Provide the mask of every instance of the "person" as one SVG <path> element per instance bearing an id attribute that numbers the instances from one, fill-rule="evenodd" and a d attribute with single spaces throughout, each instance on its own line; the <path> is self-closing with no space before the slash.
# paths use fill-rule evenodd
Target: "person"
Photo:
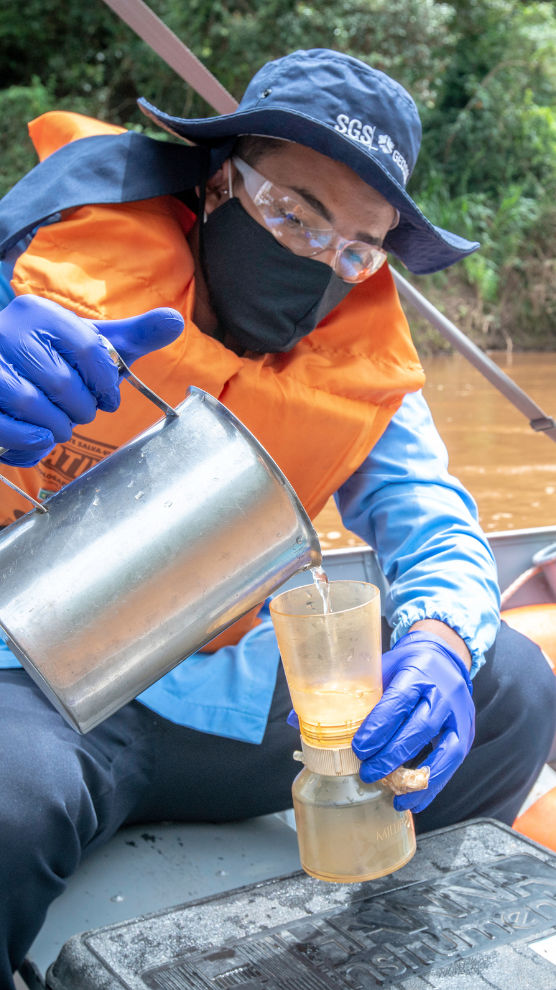
<path id="1" fill-rule="evenodd" d="M 200 120 L 179 119 L 139 101 L 152 121 L 191 144 L 162 142 L 72 113 L 48 112 L 29 126 L 41 163 L 8 193 L 0 207 L 4 307 L 0 313 L 0 456 L 7 479 L 42 500 L 159 418 L 151 405 L 120 378 L 100 337 L 104 333 L 139 377 L 174 406 L 192 383 L 218 397 L 252 430 L 285 472 L 312 518 L 334 494 L 345 525 L 376 549 L 390 586 L 385 603 L 384 695 L 355 735 L 363 780 L 370 781 L 415 758 L 432 769 L 428 790 L 396 798 L 396 807 L 413 809 L 418 833 L 481 815 L 511 824 L 546 759 L 553 738 L 556 695 L 553 676 L 538 647 L 500 622 L 495 565 L 471 496 L 448 472 L 447 456 L 421 392 L 424 377 L 386 260 L 388 251 L 414 273 L 440 271 L 480 247 L 429 223 L 405 190 L 421 145 L 419 116 L 410 94 L 386 75 L 347 55 L 319 49 L 294 53 L 264 66 L 250 84 L 236 113 Z M 6 647 L 2 653 L 0 804 L 0 980 L 5 988 L 84 852 L 98 847 L 126 821 L 231 821 L 290 808 L 299 739 L 268 611 L 264 604 L 83 737 L 65 723 Z M 7 525 L 28 510 L 22 496 L 0 484 L 0 523 Z"/>

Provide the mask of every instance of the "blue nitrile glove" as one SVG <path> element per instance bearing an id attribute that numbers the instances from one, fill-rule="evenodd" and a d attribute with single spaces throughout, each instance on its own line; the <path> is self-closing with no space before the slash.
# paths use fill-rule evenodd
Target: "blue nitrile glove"
<path id="1" fill-rule="evenodd" d="M 352 748 L 362 763 L 360 770 L 361 780 L 368 782 L 379 780 L 418 754 L 429 742 L 433 742 L 434 750 L 420 765 L 431 767 L 428 789 L 394 797 L 394 806 L 399 811 L 407 809 L 417 812 L 424 810 L 448 781 L 468 753 L 474 739 L 475 711 L 472 699 L 472 684 L 465 663 L 440 637 L 422 632 L 413 632 L 402 637 L 392 650 L 382 655 L 384 694 L 353 737 Z M 293 710 L 286 721 L 293 727 L 299 729 L 299 719 Z"/>
<path id="2" fill-rule="evenodd" d="M 395 797 L 394 804 L 397 811 L 408 809 L 417 813 L 427 807 L 464 760 L 473 742 L 475 727 L 475 710 L 472 698 L 472 684 L 465 663 L 441 638 L 419 630 L 405 635 L 382 657 L 384 694 L 354 736 L 352 748 L 361 761 L 360 776 L 363 781 L 372 782 L 382 778 L 415 756 L 430 742 L 434 751 L 419 765 L 431 767 L 428 789 Z"/>
<path id="3" fill-rule="evenodd" d="M 107 338 L 128 366 L 147 354 L 164 347 L 176 340 L 184 328 L 184 320 L 179 312 L 170 308 L 158 308 L 141 315 L 120 320 L 88 321 Z"/>
<path id="4" fill-rule="evenodd" d="M 0 445 L 9 449 L 0 459 L 3 463 L 25 467 L 37 464 L 57 443 L 69 440 L 75 424 L 92 422 L 98 409 L 111 412 L 119 407 L 119 373 L 106 348 L 99 339 L 99 332 L 106 336 L 128 364 L 147 353 L 170 344 L 183 330 L 183 320 L 179 313 L 170 309 L 157 309 L 137 317 L 115 321 L 93 321 L 82 319 L 60 305 L 33 295 L 24 295 L 16 298 L 0 312 Z"/>

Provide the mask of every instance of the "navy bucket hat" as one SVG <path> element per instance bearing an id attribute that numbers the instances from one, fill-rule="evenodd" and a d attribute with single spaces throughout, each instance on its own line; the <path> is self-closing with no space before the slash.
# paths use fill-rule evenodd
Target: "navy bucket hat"
<path id="1" fill-rule="evenodd" d="M 387 75 L 350 56 L 326 49 L 298 51 L 263 66 L 251 81 L 236 112 L 220 116 L 200 119 L 187 119 L 171 116 L 150 105 L 143 97 L 138 101 L 141 109 L 151 120 L 171 133 L 200 145 L 210 146 L 221 153 L 212 156 L 213 171 L 229 156 L 234 140 L 241 135 L 257 135 L 287 139 L 304 145 L 347 165 L 400 212 L 400 224 L 386 235 L 384 247 L 398 258 L 414 274 L 427 274 L 446 268 L 478 249 L 480 245 L 431 224 L 404 189 L 416 163 L 421 141 L 421 125 L 416 105 L 407 91 Z"/>

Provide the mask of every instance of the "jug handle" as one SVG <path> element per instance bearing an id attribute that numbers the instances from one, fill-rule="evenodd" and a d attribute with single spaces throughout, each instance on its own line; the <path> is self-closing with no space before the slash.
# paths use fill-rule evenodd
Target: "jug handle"
<path id="1" fill-rule="evenodd" d="M 31 496 L 9 480 L 0 473 L 0 481 L 2 482 L 15 491 L 27 500 L 32 503 L 34 507 L 38 509 L 41 513 L 45 514 L 49 511 L 46 506 L 37 501 Z M 8 448 L 2 447 L 0 445 L 0 456 L 8 452 Z"/>
<path id="2" fill-rule="evenodd" d="M 150 389 L 133 374 L 120 355 L 107 338 L 99 333 L 99 338 L 107 348 L 112 359 L 123 377 L 140 392 L 164 412 L 167 417 L 179 417 L 179 413 Z"/>
<path id="3" fill-rule="evenodd" d="M 179 413 L 151 390 L 134 375 L 107 338 L 99 334 L 100 339 L 107 348 L 111 357 L 121 374 L 126 380 L 164 412 L 167 417 L 178 417 Z M 27 500 L 44 515 L 48 512 L 47 506 L 39 502 L 0 473 L 0 480 Z M 0 456 L 8 452 L 8 448 L 0 447 Z"/>

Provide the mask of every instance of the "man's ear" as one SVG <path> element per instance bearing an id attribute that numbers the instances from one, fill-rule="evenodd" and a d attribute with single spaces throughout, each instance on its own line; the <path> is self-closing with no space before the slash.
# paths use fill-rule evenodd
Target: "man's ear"
<path id="1" fill-rule="evenodd" d="M 224 162 L 222 166 L 209 180 L 206 187 L 206 191 L 205 210 L 207 215 L 223 203 L 227 201 L 229 197 L 229 170 L 233 167 L 229 159 Z"/>

